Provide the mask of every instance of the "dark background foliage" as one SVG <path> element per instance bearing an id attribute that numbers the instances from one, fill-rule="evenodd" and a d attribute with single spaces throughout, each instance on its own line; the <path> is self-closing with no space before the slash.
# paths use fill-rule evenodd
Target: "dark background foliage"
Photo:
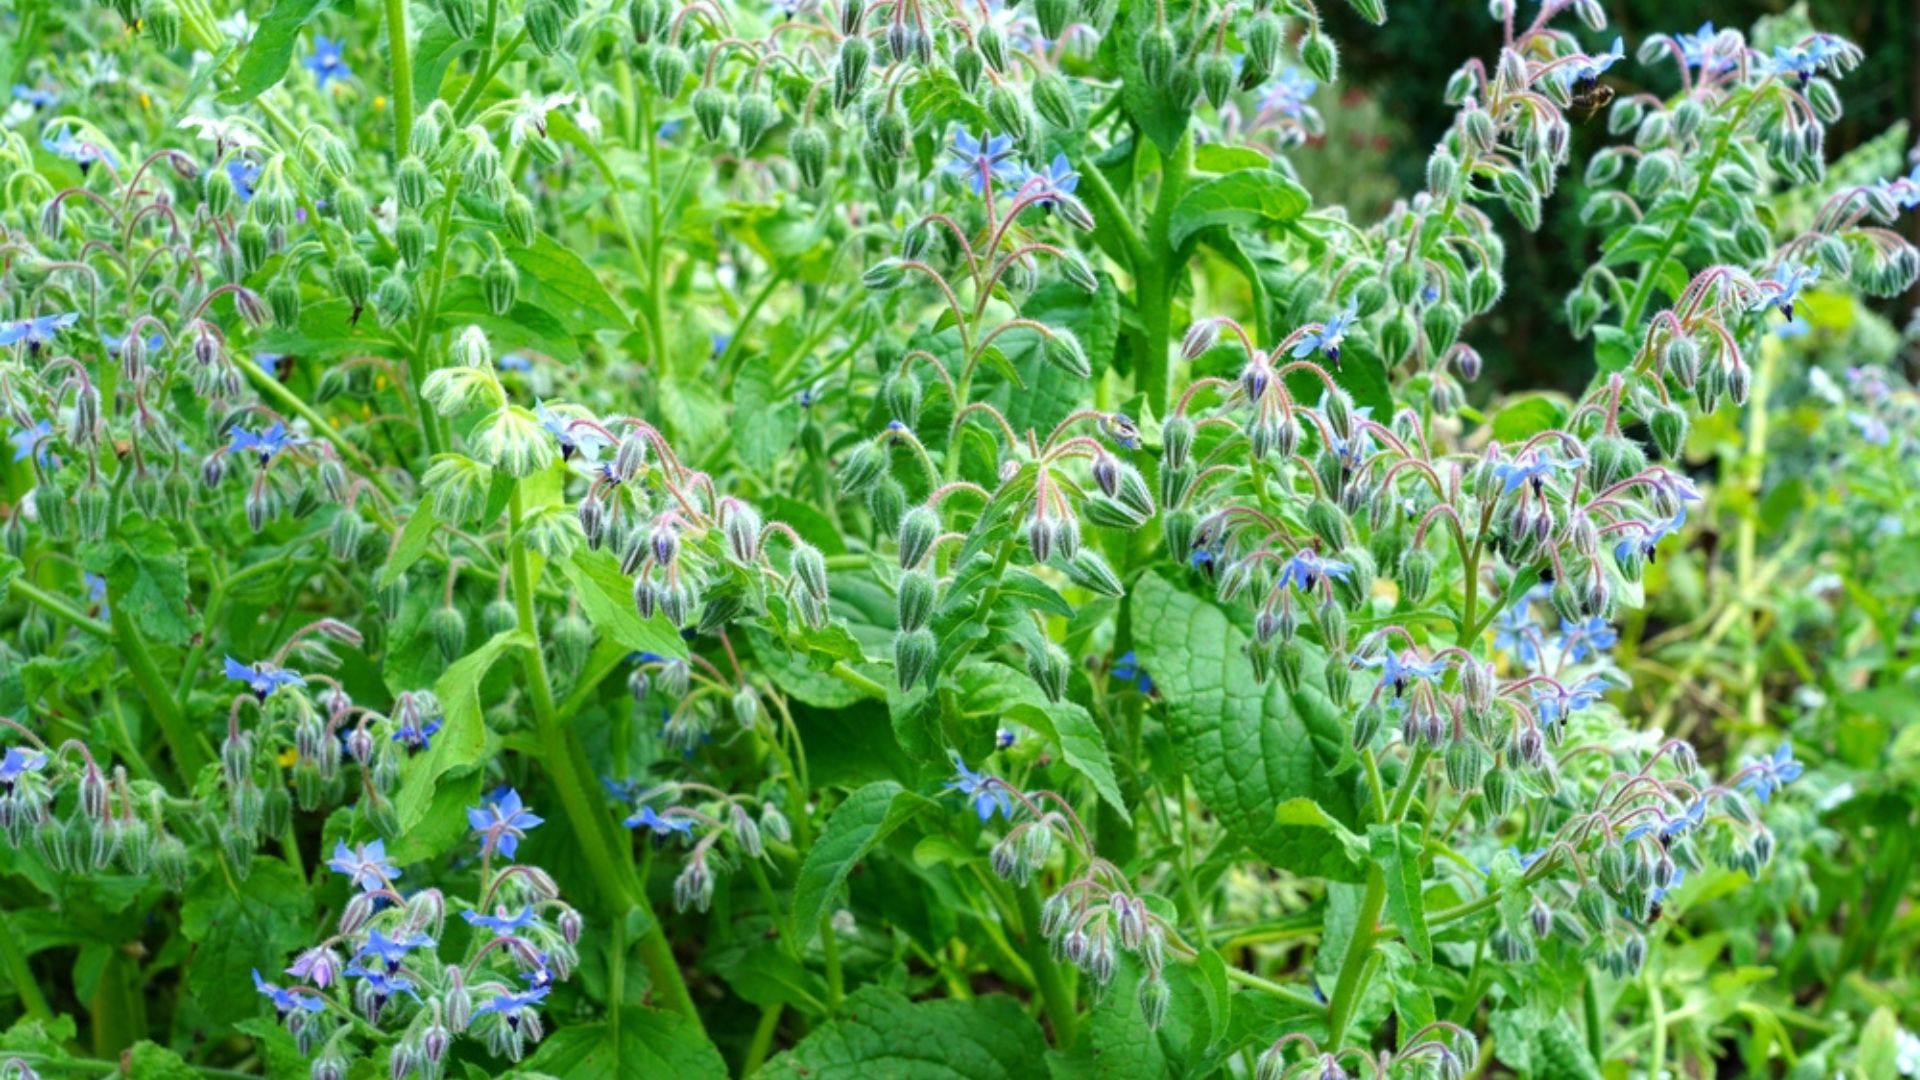
<path id="1" fill-rule="evenodd" d="M 1340 92 L 1375 99 L 1372 129 L 1337 126 L 1327 137 L 1341 163 L 1332 169 L 1384 168 L 1390 180 L 1364 189 L 1378 197 L 1348 204 L 1356 215 L 1376 217 L 1392 200 L 1421 189 L 1428 150 L 1442 137 L 1454 114 L 1437 91 L 1468 56 L 1488 55 L 1499 33 L 1478 0 L 1407 0 L 1392 6 L 1386 26 L 1370 29 L 1345 4 L 1324 5 L 1328 21 L 1343 49 Z M 1524 387 L 1580 391 L 1594 374 L 1590 342 L 1574 342 L 1568 331 L 1562 302 L 1592 258 L 1599 237 L 1578 220 L 1582 168 L 1589 155 L 1611 140 L 1602 116 L 1576 129 L 1574 159 L 1557 196 L 1547 201 L 1543 229 L 1529 234 L 1505 214 L 1493 213 L 1509 245 L 1508 296 L 1493 316 L 1478 323 L 1468 338 L 1486 357 L 1486 374 L 1476 397 Z M 1844 118 L 1828 132 L 1829 161 L 1920 111 L 1920 0 L 1805 0 L 1804 11 L 1812 24 L 1848 38 L 1866 50 L 1866 61 L 1843 84 Z M 1633 60 L 1634 49 L 1648 34 L 1692 31 L 1706 21 L 1747 31 L 1758 19 L 1791 11 L 1795 4 L 1718 0 L 1613 0 L 1606 5 L 1611 25 L 1603 32 L 1582 32 L 1592 50 L 1603 50 L 1617 34 L 1626 38 L 1628 58 L 1610 71 L 1608 81 L 1620 92 L 1672 93 L 1678 86 L 1670 66 L 1648 69 Z M 1920 297 L 1909 296 L 1874 305 L 1900 325 Z M 1345 108 L 1333 108 L 1323 88 L 1321 104 L 1335 125 Z M 1920 236 L 1920 218 L 1909 218 L 1902 226 Z M 1519 0 L 1525 17 L 1535 0 Z"/>

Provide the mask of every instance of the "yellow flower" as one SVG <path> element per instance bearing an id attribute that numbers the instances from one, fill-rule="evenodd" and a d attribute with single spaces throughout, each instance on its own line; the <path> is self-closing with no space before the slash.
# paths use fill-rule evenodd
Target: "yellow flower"
<path id="1" fill-rule="evenodd" d="M 384 95 L 376 95 L 373 101 L 373 106 L 376 111 L 383 111 L 386 107 L 386 99 Z"/>

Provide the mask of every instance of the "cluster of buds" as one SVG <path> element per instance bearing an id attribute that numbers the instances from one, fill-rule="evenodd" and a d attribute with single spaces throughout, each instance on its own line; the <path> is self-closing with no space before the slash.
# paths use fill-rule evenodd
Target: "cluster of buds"
<path id="1" fill-rule="evenodd" d="M 73 739 L 51 748 L 24 726 L 0 716 L 0 726 L 21 735 L 25 745 L 8 746 L 0 756 L 0 836 L 9 847 L 30 846 L 55 873 L 86 876 L 111 869 L 134 875 L 154 874 L 172 890 L 184 889 L 193 870 L 187 846 L 166 824 L 166 811 L 172 807 L 163 789 L 148 781 L 131 781 L 123 767 L 103 770 L 85 745 Z"/>
<path id="2" fill-rule="evenodd" d="M 311 1057 L 314 1080 L 342 1080 L 352 1068 L 357 1035 L 365 1026 L 392 1038 L 387 1064 L 389 1076 L 435 1078 L 445 1075 L 454 1039 L 465 1034 L 484 1041 L 491 1054 L 517 1061 L 544 1033 L 540 1007 L 556 981 L 565 981 L 577 965 L 583 923 L 579 912 L 562 900 L 552 877 L 536 866 L 512 861 L 527 830 L 542 824 L 511 789 L 501 789 L 467 813 L 480 843 L 481 869 L 477 900 L 457 913 L 470 929 L 453 962 L 445 958 L 457 935 L 449 935 L 448 899 L 437 887 L 402 894 L 403 869 L 388 859 L 383 841 L 336 847 L 328 868 L 348 878 L 354 890 L 332 935 L 299 953 L 284 973 L 295 981 L 284 986 L 254 973 L 255 986 L 270 1002 L 303 1053 Z"/>
<path id="3" fill-rule="evenodd" d="M 732 868 L 721 844 L 738 860 L 771 860 L 767 842 L 786 844 L 792 840 L 791 824 L 779 806 L 770 799 L 731 794 L 702 783 L 680 781 L 617 792 L 630 811 L 623 823 L 654 845 L 684 850 L 681 869 L 673 884 L 675 909 L 707 911 L 718 875 Z"/>
<path id="4" fill-rule="evenodd" d="M 1479 1042 L 1469 1029 L 1441 1020 L 1404 1037 L 1400 1050 L 1381 1050 L 1377 1055 L 1359 1047 L 1323 1048 L 1308 1034 L 1296 1032 L 1279 1038 L 1262 1051 L 1256 1061 L 1254 1080 L 1349 1080 L 1356 1077 L 1383 1080 L 1396 1076 L 1436 1076 L 1441 1080 L 1463 1080 L 1479 1057 Z"/>
<path id="5" fill-rule="evenodd" d="M 1149 1029 L 1157 1029 L 1165 1019 L 1173 996 L 1163 973 L 1170 957 L 1193 956 L 1194 948 L 1179 938 L 1169 905 L 1141 893 L 1120 869 L 1094 852 L 1090 836 L 1068 800 L 1049 790 L 1026 792 L 995 775 L 970 769 L 955 755 L 956 776 L 945 788 L 962 793 L 984 826 L 997 814 L 1011 825 L 993 844 L 989 860 L 996 875 L 1026 888 L 1058 861 L 1061 881 L 1041 904 L 1038 931 L 1048 941 L 1054 961 L 1072 964 L 1103 988 L 1113 981 L 1122 952 L 1138 959 L 1144 974 L 1137 987 L 1138 1004 Z"/>

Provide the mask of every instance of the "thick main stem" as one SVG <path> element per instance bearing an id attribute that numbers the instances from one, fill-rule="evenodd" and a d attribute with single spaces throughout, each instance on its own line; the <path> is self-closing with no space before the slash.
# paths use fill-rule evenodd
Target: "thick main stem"
<path id="1" fill-rule="evenodd" d="M 702 1025 L 663 929 L 629 860 L 621 853 L 611 819 L 598 805 L 597 786 L 591 783 L 592 772 L 576 734 L 561 719 L 555 707 L 539 637 L 530 559 L 518 536 L 524 513 L 522 489 L 516 484 L 510 499 L 510 569 L 519 631 L 526 636 L 523 662 L 545 765 L 560 796 L 563 810 L 597 886 L 609 907 L 619 914 L 638 909 L 648 927 L 638 943 L 640 955 L 650 974 L 655 994 L 665 1008 L 682 1013 L 698 1027 Z"/>
<path id="2" fill-rule="evenodd" d="M 414 115 L 413 90 L 413 75 L 406 24 L 406 0 L 385 0 L 385 14 L 389 39 L 391 83 L 395 125 L 394 153 L 396 161 L 408 153 Z"/>
<path id="3" fill-rule="evenodd" d="M 1144 327 L 1144 349 L 1137 359 L 1139 384 L 1157 418 L 1166 416 L 1170 390 L 1169 345 L 1171 334 L 1171 310 L 1179 260 L 1170 236 L 1172 215 L 1193 164 L 1192 135 L 1184 133 L 1174 150 L 1164 161 L 1156 203 L 1145 240 L 1148 258 L 1135 268 L 1136 300 Z"/>

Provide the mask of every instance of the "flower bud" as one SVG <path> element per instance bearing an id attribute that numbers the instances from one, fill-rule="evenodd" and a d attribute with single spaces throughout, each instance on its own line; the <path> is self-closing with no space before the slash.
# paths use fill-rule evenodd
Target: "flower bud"
<path id="1" fill-rule="evenodd" d="M 789 138 L 788 152 L 800 176 L 802 187 L 818 190 L 825 180 L 830 149 L 828 137 L 817 125 L 805 124 L 793 131 Z"/>
<path id="2" fill-rule="evenodd" d="M 497 249 L 482 267 L 482 285 L 490 308 L 495 315 L 504 315 L 512 309 L 516 300 L 518 275 L 514 267 Z"/>
<path id="3" fill-rule="evenodd" d="M 937 585 L 931 575 L 922 571 L 914 570 L 902 574 L 897 587 L 897 605 L 898 627 L 906 633 L 924 628 L 932 614 L 938 590 Z"/>
<path id="4" fill-rule="evenodd" d="M 1300 58 L 1303 65 L 1323 84 L 1331 84 L 1337 80 L 1338 66 L 1338 51 L 1332 40 L 1315 28 L 1300 45 Z"/>
<path id="5" fill-rule="evenodd" d="M 931 551 L 940 529 L 940 520 L 937 512 L 927 503 L 913 507 L 903 515 L 898 533 L 899 547 L 899 564 L 903 569 L 910 570 L 917 568 Z"/>
<path id="6" fill-rule="evenodd" d="M 1137 46 L 1137 60 L 1146 86 L 1162 92 L 1169 90 L 1172 85 L 1177 46 L 1171 33 L 1162 26 L 1141 34 Z"/>
<path id="7" fill-rule="evenodd" d="M 737 121 L 740 149 L 743 154 L 751 152 L 763 136 L 778 121 L 778 110 L 771 96 L 763 92 L 748 90 L 741 97 L 738 103 Z"/>
<path id="8" fill-rule="evenodd" d="M 357 320 L 366 303 L 371 285 L 370 280 L 370 270 L 364 257 L 356 250 L 349 248 L 340 255 L 332 270 L 333 282 L 340 295 L 349 302 L 353 312 L 351 322 Z"/>
<path id="9" fill-rule="evenodd" d="M 894 641 L 894 658 L 897 684 L 902 694 L 911 691 L 932 669 L 938 645 L 931 631 L 922 629 L 897 634 Z"/>
<path id="10" fill-rule="evenodd" d="M 457 607 L 448 605 L 437 608 L 429 617 L 429 631 L 444 660 L 450 664 L 464 655 L 467 629 L 466 617 Z"/>
<path id="11" fill-rule="evenodd" d="M 391 327 L 406 319 L 412 313 L 414 300 L 412 288 L 398 271 L 388 275 L 381 283 L 374 297 L 374 304 L 378 321 L 382 327 Z"/>
<path id="12" fill-rule="evenodd" d="M 1082 548 L 1070 556 L 1066 568 L 1069 577 L 1077 584 L 1101 596 L 1119 598 L 1126 594 L 1125 586 L 1106 560 L 1093 548 Z"/>

